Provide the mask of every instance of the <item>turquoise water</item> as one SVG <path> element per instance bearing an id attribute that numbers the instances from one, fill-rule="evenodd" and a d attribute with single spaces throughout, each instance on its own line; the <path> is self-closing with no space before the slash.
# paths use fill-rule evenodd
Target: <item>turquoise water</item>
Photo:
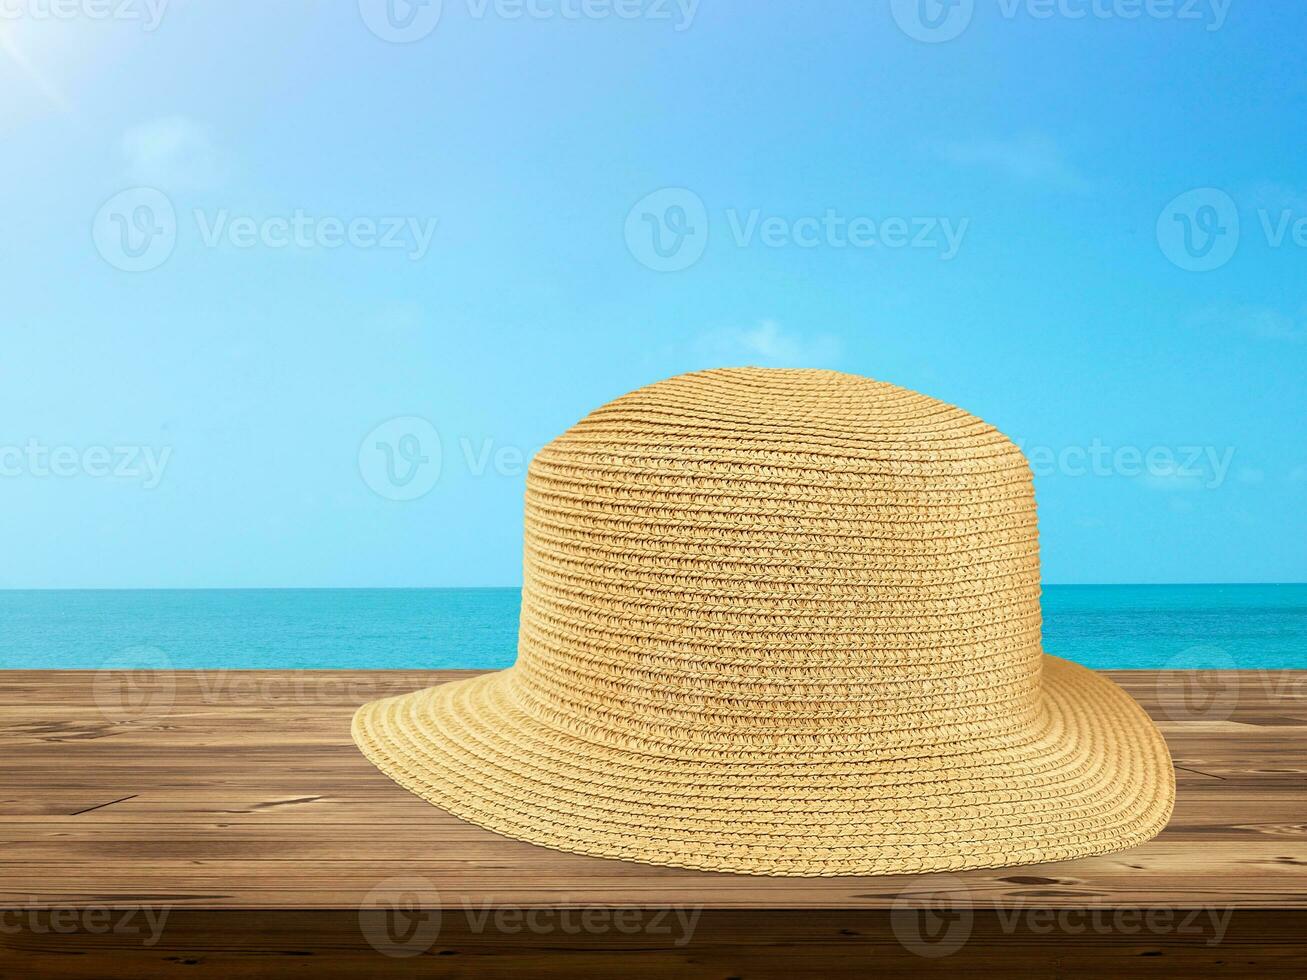
<path id="1" fill-rule="evenodd" d="M 175 668 L 501 668 L 514 660 L 519 594 L 517 589 L 392 589 L 384 590 L 256 590 L 0 591 L 0 668 L 95 668 L 107 666 L 171 666 Z M 1046 586 L 1043 599 L 1045 650 L 1096 668 L 1223 667 L 1307 667 L 1307 585 L 1115 586 Z"/>

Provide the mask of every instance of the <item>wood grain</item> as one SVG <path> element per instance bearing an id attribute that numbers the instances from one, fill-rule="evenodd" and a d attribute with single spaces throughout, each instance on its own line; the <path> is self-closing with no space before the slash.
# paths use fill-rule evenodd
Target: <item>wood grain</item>
<path id="1" fill-rule="evenodd" d="M 1067 976 L 1096 963 L 1142 975 L 1162 961 L 1198 975 L 1238 960 L 1269 972 L 1307 967 L 1307 672 L 1255 671 L 1205 675 L 1191 693 L 1181 689 L 1194 678 L 1155 672 L 1112 673 L 1158 719 L 1176 762 L 1179 793 L 1172 824 L 1154 841 L 1124 853 L 1068 862 L 947 875 L 822 879 L 771 879 L 652 867 L 561 853 L 506 839 L 452 817 L 401 790 L 364 760 L 348 737 L 352 709 L 367 700 L 466 676 L 463 672 L 186 672 L 122 676 L 80 671 L 0 671 L 0 910 L 0 976 L 37 960 L 54 976 L 114 975 L 112 963 L 131 964 L 135 976 L 162 975 L 193 954 L 214 975 L 274 967 L 321 975 L 355 975 L 412 962 L 549 975 L 566 959 L 576 971 L 652 973 L 659 967 L 706 975 L 795 975 L 805 963 L 822 962 L 828 975 L 865 970 L 868 956 L 892 976 L 897 961 L 912 975 L 979 962 L 1042 970 L 1056 959 Z M 697 915 L 693 942 L 613 929 L 574 935 L 547 917 L 545 932 L 475 926 L 486 911 L 573 908 L 608 914 L 616 907 Z M 413 894 L 441 912 L 440 941 L 413 959 L 380 955 L 359 931 L 360 913 Z M 1036 910 L 1087 910 L 1099 915 L 1147 908 L 1233 915 L 1217 945 L 1174 926 L 1134 932 L 1120 922 L 1097 931 L 1055 919 L 1051 935 L 1032 916 Z M 895 934 L 894 917 L 941 906 L 969 917 L 969 940 L 955 956 L 916 956 Z M 79 915 L 165 909 L 170 923 L 152 947 L 130 932 L 96 932 Z M 71 931 L 42 926 L 41 913 L 71 915 Z M 98 974 L 80 974 L 98 951 L 114 954 Z"/>

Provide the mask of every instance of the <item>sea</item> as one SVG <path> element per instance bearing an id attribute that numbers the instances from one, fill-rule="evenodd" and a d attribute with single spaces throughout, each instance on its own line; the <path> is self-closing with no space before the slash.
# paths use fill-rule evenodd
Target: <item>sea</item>
<path id="1" fill-rule="evenodd" d="M 520 590 L 513 588 L 452 588 L 446 589 L 0 590 L 0 669 L 170 668 L 175 669 L 396 669 L 503 668 L 515 660 Z M 1096 668 L 1161 669 L 1307 668 L 1307 584 L 1045 585 L 1042 600 L 1045 651 Z"/>

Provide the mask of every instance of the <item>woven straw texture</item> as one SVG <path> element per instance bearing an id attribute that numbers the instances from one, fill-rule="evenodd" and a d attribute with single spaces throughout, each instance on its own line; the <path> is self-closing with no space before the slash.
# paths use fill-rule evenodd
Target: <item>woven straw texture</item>
<path id="1" fill-rule="evenodd" d="M 1146 714 L 1111 681 L 1041 651 L 1037 524 L 1030 471 L 1020 451 L 993 427 L 946 403 L 866 378 L 823 370 L 726 369 L 680 376 L 641 389 L 600 408 L 539 452 L 528 469 L 524 582 L 518 660 L 507 670 L 364 705 L 354 718 L 353 737 L 370 760 L 402 786 L 455 815 L 510 837 L 573 852 L 665 865 L 767 875 L 825 876 L 954 870 L 1059 860 L 1123 849 L 1147 840 L 1166 826 L 1174 798 L 1174 775 L 1165 742 Z"/>

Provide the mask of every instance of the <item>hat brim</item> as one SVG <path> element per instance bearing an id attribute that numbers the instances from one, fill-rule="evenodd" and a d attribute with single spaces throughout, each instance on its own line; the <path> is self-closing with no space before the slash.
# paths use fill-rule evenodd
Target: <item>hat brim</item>
<path id="1" fill-rule="evenodd" d="M 1044 704 L 1037 726 L 1000 746 L 936 746 L 911 754 L 861 753 L 838 746 L 796 753 L 739 749 L 725 758 L 671 757 L 552 727 L 523 712 L 512 695 L 512 669 L 365 704 L 354 716 L 353 735 L 364 755 L 402 787 L 459 817 L 511 838 L 569 852 L 669 866 L 762 875 L 808 876 L 869 875 L 955 870 L 1047 862 L 1122 850 L 1151 839 L 1168 823 L 1175 796 L 1174 772 L 1166 743 L 1150 718 L 1130 696 L 1108 679 L 1071 662 L 1044 655 L 1042 685 Z"/>

